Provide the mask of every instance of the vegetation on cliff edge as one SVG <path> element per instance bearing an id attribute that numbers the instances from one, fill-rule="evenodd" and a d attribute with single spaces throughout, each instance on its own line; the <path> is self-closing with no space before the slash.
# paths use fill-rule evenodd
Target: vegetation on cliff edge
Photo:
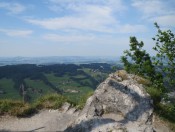
<path id="1" fill-rule="evenodd" d="M 127 72 L 135 74 L 143 77 L 147 79 L 151 82 L 153 83 L 146 85 L 145 86 L 147 91 L 151 96 L 154 102 L 154 109 L 157 115 L 158 113 L 159 117 L 161 117 L 175 123 L 175 103 L 170 101 L 165 103 L 161 103 L 162 99 L 168 100 L 168 97 L 166 93 L 170 91 L 174 91 L 175 85 L 175 35 L 170 31 L 172 30 L 162 31 L 160 28 L 156 22 L 155 25 L 156 29 L 157 28 L 158 32 L 156 36 L 153 40 L 156 41 L 155 47 L 152 48 L 156 51 L 156 57 L 151 58 L 149 54 L 143 48 L 144 44 L 142 41 L 140 42 L 137 41 L 136 37 L 130 37 L 130 49 L 125 51 L 124 52 L 124 56 L 121 57 L 121 61 L 123 62 L 124 66 L 124 68 Z"/>

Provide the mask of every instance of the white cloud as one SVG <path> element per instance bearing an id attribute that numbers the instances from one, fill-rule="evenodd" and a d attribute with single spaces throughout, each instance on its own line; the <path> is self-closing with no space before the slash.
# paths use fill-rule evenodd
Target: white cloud
<path id="1" fill-rule="evenodd" d="M 7 29 L 0 29 L 0 32 L 4 33 L 9 36 L 14 37 L 26 37 L 32 34 L 34 32 L 31 30 L 21 30 Z"/>
<path id="2" fill-rule="evenodd" d="M 147 16 L 145 17 L 150 17 L 155 15 L 163 13 L 164 9 L 164 7 L 163 3 L 159 0 L 145 0 L 147 1 L 143 0 L 133 0 L 132 6 L 136 7 L 137 8 Z"/>
<path id="3" fill-rule="evenodd" d="M 166 15 L 152 18 L 152 19 L 149 20 L 153 22 L 158 22 L 158 24 L 159 24 L 166 27 L 169 26 L 175 27 L 175 14 L 173 15 Z"/>
<path id="4" fill-rule="evenodd" d="M 87 5 L 104 6 L 107 6 L 111 8 L 116 11 L 122 11 L 126 9 L 127 7 L 123 4 L 122 0 L 80 0 L 82 1 L 78 0 L 49 0 L 49 4 L 50 4 L 49 6 L 51 10 L 56 11 L 60 11 L 71 10 L 76 11 L 77 8 L 81 7 L 85 7 Z"/>
<path id="5" fill-rule="evenodd" d="M 135 33 L 142 32 L 146 32 L 149 30 L 145 27 L 147 26 L 141 25 L 135 25 L 125 24 L 127 25 L 122 25 L 119 30 L 120 33 Z"/>
<path id="6" fill-rule="evenodd" d="M 44 28 L 52 30 L 60 30 L 69 31 L 73 30 L 81 32 L 82 31 L 92 31 L 106 33 L 132 33 L 145 32 L 147 31 L 147 27 L 143 25 L 139 25 L 135 24 L 136 25 L 126 24 L 121 24 L 111 16 L 106 13 L 106 15 L 105 16 L 105 11 L 103 10 L 104 13 L 100 12 L 100 11 L 96 13 L 96 14 L 85 16 L 79 17 L 75 17 L 71 16 L 69 17 L 55 18 L 40 20 L 30 19 L 26 20 L 30 23 L 41 26 Z M 97 13 L 99 14 L 97 16 Z"/>
<path id="7" fill-rule="evenodd" d="M 97 6 L 89 5 L 81 8 L 84 8 L 84 12 L 80 12 L 71 16 L 66 16 L 53 18 L 40 20 L 38 19 L 27 19 L 28 22 L 33 24 L 41 26 L 47 29 L 55 30 L 62 29 L 71 29 L 86 30 L 102 32 L 112 32 L 114 28 L 110 28 L 111 25 L 115 26 L 117 24 L 117 20 L 113 17 L 112 12 L 110 8 L 105 6 Z"/>
<path id="8" fill-rule="evenodd" d="M 175 1 L 171 0 L 165 0 L 167 1 L 161 0 L 133 0 L 132 2 L 132 6 L 133 6 L 139 10 L 139 11 L 143 13 L 143 17 L 142 18 L 149 21 L 153 22 L 157 22 L 162 26 L 175 26 L 175 24 L 173 22 L 175 18 L 174 19 L 175 15 Z"/>
<path id="9" fill-rule="evenodd" d="M 21 4 L 17 3 L 10 3 L 4 2 L 0 2 L 0 8 L 7 10 L 8 10 L 8 12 L 13 14 L 17 14 L 21 13 L 26 10 L 26 7 Z"/>
<path id="10" fill-rule="evenodd" d="M 87 36 L 88 35 L 65 35 L 51 34 L 47 34 L 42 37 L 43 38 L 50 41 L 61 42 L 75 42 L 88 41 L 92 40 L 95 38 L 91 35 Z"/>
<path id="11" fill-rule="evenodd" d="M 85 31 L 107 33 L 129 33 L 144 32 L 146 31 L 146 27 L 142 25 L 137 25 L 121 24 L 120 22 L 114 14 L 115 11 L 120 11 L 125 9 L 125 6 L 123 6 L 120 0 L 110 0 L 107 2 L 103 0 L 99 1 L 100 0 L 89 0 L 85 1 L 83 0 L 79 3 L 83 3 L 84 4 L 79 4 L 77 5 L 75 0 L 71 3 L 70 0 L 65 1 L 55 0 L 49 0 L 59 5 L 58 8 L 61 8 L 59 4 L 67 3 L 68 5 L 66 7 L 62 6 L 67 10 L 71 9 L 72 10 L 71 14 L 66 15 L 65 11 L 62 17 L 49 18 L 43 19 L 27 19 L 26 21 L 33 24 L 38 25 L 44 28 L 52 30 L 75 30 L 80 32 Z M 94 2 L 94 4 L 91 3 Z M 68 4 L 69 1 L 70 3 Z"/>
<path id="12" fill-rule="evenodd" d="M 49 2 L 47 2 L 47 6 L 52 10 L 58 13 L 60 17 L 49 18 L 43 19 L 27 19 L 28 22 L 33 24 L 38 25 L 44 28 L 52 30 L 70 30 L 68 29 L 78 30 L 99 32 L 108 33 L 112 33 L 116 32 L 116 27 L 118 26 L 119 22 L 117 18 L 116 19 L 116 14 L 118 14 L 127 9 L 127 8 L 122 2 L 122 0 L 80 0 L 82 1 L 76 0 L 49 0 Z"/>

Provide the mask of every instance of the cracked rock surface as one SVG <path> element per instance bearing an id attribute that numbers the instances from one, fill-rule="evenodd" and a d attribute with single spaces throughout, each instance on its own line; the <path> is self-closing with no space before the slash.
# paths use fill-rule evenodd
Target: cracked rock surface
<path id="1" fill-rule="evenodd" d="M 138 83 L 133 75 L 128 74 L 124 71 L 120 71 L 109 75 L 109 77 L 102 83 L 98 87 L 95 91 L 94 95 L 93 95 L 88 99 L 84 108 L 77 119 L 64 131 L 80 131 L 84 132 L 93 131 L 119 131 L 126 132 L 124 131 L 134 132 L 141 131 L 150 132 L 154 131 L 152 124 L 152 120 L 153 110 L 152 101 L 150 97 L 146 92 L 142 85 Z M 119 72 L 123 72 L 122 73 L 125 79 L 122 78 Z"/>

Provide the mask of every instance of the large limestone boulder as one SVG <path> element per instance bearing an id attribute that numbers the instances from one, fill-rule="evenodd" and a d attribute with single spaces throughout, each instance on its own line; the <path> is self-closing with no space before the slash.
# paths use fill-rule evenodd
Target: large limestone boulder
<path id="1" fill-rule="evenodd" d="M 146 80 L 137 76 L 129 74 L 122 70 L 115 73 L 109 75 L 109 76 L 104 82 L 99 85 L 94 94 L 88 99 L 84 108 L 77 119 L 64 131 L 76 131 L 76 132 L 80 131 L 84 132 L 95 131 L 121 131 L 125 132 L 126 131 L 133 132 L 142 131 L 151 132 L 153 131 L 152 124 L 152 116 L 153 112 L 152 101 L 149 95 L 148 95 L 140 82 L 145 82 Z"/>

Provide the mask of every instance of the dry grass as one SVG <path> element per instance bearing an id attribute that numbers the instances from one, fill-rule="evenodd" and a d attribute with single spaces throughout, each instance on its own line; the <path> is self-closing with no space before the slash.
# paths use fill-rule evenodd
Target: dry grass
<path id="1" fill-rule="evenodd" d="M 57 94 L 48 94 L 50 95 L 46 95 L 38 99 L 34 105 L 37 109 L 41 109 L 45 108 L 50 109 L 56 109 L 60 108 L 63 104 L 64 103 L 68 101 L 67 98 L 64 97 L 64 96 Z"/>
<path id="2" fill-rule="evenodd" d="M 22 101 L 4 100 L 0 100 L 0 115 L 8 115 L 22 117 L 30 116 L 31 115 L 42 109 L 58 109 L 66 102 L 70 103 L 72 106 L 76 106 L 77 108 L 82 109 L 84 106 L 88 97 L 89 97 L 94 93 L 90 92 L 85 95 L 83 95 L 80 101 L 76 104 L 75 104 L 70 100 L 69 100 L 65 97 L 63 95 L 57 94 L 49 94 L 44 96 L 40 98 L 33 104 L 23 103 Z"/>
<path id="3" fill-rule="evenodd" d="M 0 100 L 0 113 L 1 115 L 5 115 L 20 116 L 27 116 L 34 113 L 35 111 L 36 113 L 36 109 L 30 105 L 26 103 L 25 104 L 21 101 L 5 100 Z"/>
<path id="4" fill-rule="evenodd" d="M 131 78 L 136 81 L 137 81 L 137 83 L 145 85 L 150 85 L 151 83 L 149 80 L 144 78 L 137 75 L 135 75 Z M 124 70 L 120 70 L 116 72 L 115 75 L 119 76 L 122 80 L 127 80 L 128 78 L 128 73 Z"/>
<path id="5" fill-rule="evenodd" d="M 52 109 L 57 109 L 61 107 L 63 103 L 67 101 L 69 102 L 66 98 L 61 95 L 57 94 L 51 94 L 42 97 L 37 100 L 36 103 L 32 104 L 24 103 L 21 101 L 5 100 L 0 100 L 0 115 L 9 115 L 13 116 L 24 117 L 29 116 L 37 112 L 38 110 L 47 108 Z"/>
<path id="6" fill-rule="evenodd" d="M 133 79 L 137 81 L 137 83 L 142 84 L 148 86 L 146 85 L 151 85 L 151 82 L 149 80 L 139 76 L 136 75 L 135 74 Z"/>
<path id="7" fill-rule="evenodd" d="M 124 70 L 120 70 L 115 73 L 115 74 L 122 78 L 122 80 L 127 80 L 128 78 L 127 72 Z"/>

